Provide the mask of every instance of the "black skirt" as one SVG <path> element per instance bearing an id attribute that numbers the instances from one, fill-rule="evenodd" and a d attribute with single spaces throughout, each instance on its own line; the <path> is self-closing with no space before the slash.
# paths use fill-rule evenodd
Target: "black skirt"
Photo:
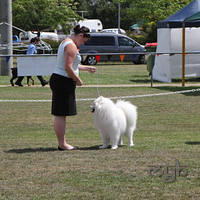
<path id="1" fill-rule="evenodd" d="M 76 83 L 73 79 L 69 78 L 56 74 L 52 74 L 50 80 L 50 87 L 52 91 L 52 105 L 51 114 L 57 116 L 68 116 L 75 115 L 77 114 L 76 109 L 76 100 L 75 95 Z"/>

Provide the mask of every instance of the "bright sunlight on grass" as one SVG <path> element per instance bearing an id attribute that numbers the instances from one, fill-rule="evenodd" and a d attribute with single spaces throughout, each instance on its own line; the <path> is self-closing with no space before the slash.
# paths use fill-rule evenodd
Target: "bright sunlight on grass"
<path id="1" fill-rule="evenodd" d="M 117 199 L 122 200 L 143 200 L 147 199 L 154 200 L 163 200 L 176 199 L 187 200 L 200 198 L 200 158 L 200 127 L 199 123 L 200 115 L 200 92 L 195 92 L 162 96 L 142 97 L 126 99 L 138 107 L 138 122 L 136 131 L 133 138 L 135 146 L 130 149 L 127 145 L 127 139 L 123 140 L 126 145 L 114 151 L 110 149 L 101 150 L 97 149 L 101 142 L 100 136 L 93 124 L 93 116 L 89 107 L 92 101 L 77 101 L 78 115 L 67 118 L 67 138 L 70 144 L 79 146 L 80 150 L 68 152 L 57 152 L 57 143 L 53 128 L 53 117 L 50 113 L 51 102 L 0 102 L 0 200 L 7 200 L 56 200 L 76 199 L 111 200 Z M 197 86 L 184 87 L 176 86 L 168 86 L 150 87 L 150 82 L 145 65 L 112 65 L 108 63 L 102 65 L 98 64 L 98 84 L 135 84 L 148 83 L 147 86 L 135 87 L 99 87 L 99 94 L 107 97 L 132 96 L 197 89 Z M 14 99 L 21 100 L 51 100 L 51 93 L 49 87 L 16 87 L 6 86 L 9 82 L 9 77 L 0 77 L 0 83 L 7 87 L 0 87 L 0 100 L 10 100 Z M 77 87 L 77 99 L 97 97 L 97 88 Z M 92 84 L 96 85 L 97 75 L 89 75 L 83 72 L 81 75 L 86 84 Z"/>

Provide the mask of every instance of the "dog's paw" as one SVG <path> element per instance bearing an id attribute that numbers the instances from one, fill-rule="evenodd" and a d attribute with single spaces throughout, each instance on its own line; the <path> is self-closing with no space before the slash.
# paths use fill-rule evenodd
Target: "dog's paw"
<path id="1" fill-rule="evenodd" d="M 106 145 L 102 145 L 98 147 L 100 148 L 98 149 L 105 149 L 109 147 Z"/>
<path id="2" fill-rule="evenodd" d="M 135 144 L 131 143 L 133 144 L 129 144 L 129 147 L 133 147 Z"/>
<path id="3" fill-rule="evenodd" d="M 118 148 L 118 146 L 116 145 L 114 146 L 112 146 L 111 149 L 114 150 Z"/>

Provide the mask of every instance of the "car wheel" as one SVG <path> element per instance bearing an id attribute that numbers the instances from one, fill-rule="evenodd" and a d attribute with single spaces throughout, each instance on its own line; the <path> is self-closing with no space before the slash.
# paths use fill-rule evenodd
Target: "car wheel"
<path id="1" fill-rule="evenodd" d="M 140 55 L 136 57 L 137 58 L 133 60 L 133 63 L 136 64 L 145 64 L 145 55 Z"/>
<path id="2" fill-rule="evenodd" d="M 139 60 L 139 64 L 145 64 L 146 62 L 145 55 L 140 55 Z"/>
<path id="3" fill-rule="evenodd" d="M 134 56 L 133 63 L 134 64 L 139 64 L 140 60 L 140 56 L 138 55 L 137 54 L 135 58 Z"/>
<path id="4" fill-rule="evenodd" d="M 86 61 L 87 64 L 90 65 L 96 65 L 97 64 L 97 60 L 95 56 L 87 56 Z"/>

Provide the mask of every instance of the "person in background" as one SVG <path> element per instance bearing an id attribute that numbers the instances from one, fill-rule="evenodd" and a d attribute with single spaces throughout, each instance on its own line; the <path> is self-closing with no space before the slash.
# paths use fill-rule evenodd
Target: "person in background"
<path id="1" fill-rule="evenodd" d="M 28 47 L 27 52 L 26 54 L 28 55 L 32 55 L 37 54 L 37 49 L 36 45 L 39 43 L 40 39 L 39 37 L 35 37 L 33 38 L 32 38 Z M 24 77 L 25 76 L 19 76 L 16 82 L 15 81 L 15 85 L 21 86 L 22 88 L 23 84 L 22 86 L 22 81 Z M 42 86 L 44 86 L 48 84 L 49 83 L 45 80 L 44 79 L 42 76 L 37 76 L 40 81 Z"/>
<path id="2" fill-rule="evenodd" d="M 74 29 L 74 33 L 69 37 L 62 41 L 58 49 L 57 65 L 54 72 L 51 76 L 50 81 L 50 87 L 52 91 L 52 105 L 51 112 L 54 117 L 54 129 L 57 137 L 58 143 L 58 150 L 62 151 L 65 150 L 74 150 L 78 148 L 67 143 L 65 135 L 66 129 L 66 117 L 68 116 L 77 115 L 76 106 L 75 92 L 76 86 L 82 86 L 83 82 L 79 76 L 79 70 L 86 71 L 92 73 L 96 72 L 96 68 L 91 66 L 81 65 L 81 57 L 79 53 L 78 49 L 80 45 L 85 43 L 90 38 L 89 29 L 83 26 L 77 25 Z"/>

